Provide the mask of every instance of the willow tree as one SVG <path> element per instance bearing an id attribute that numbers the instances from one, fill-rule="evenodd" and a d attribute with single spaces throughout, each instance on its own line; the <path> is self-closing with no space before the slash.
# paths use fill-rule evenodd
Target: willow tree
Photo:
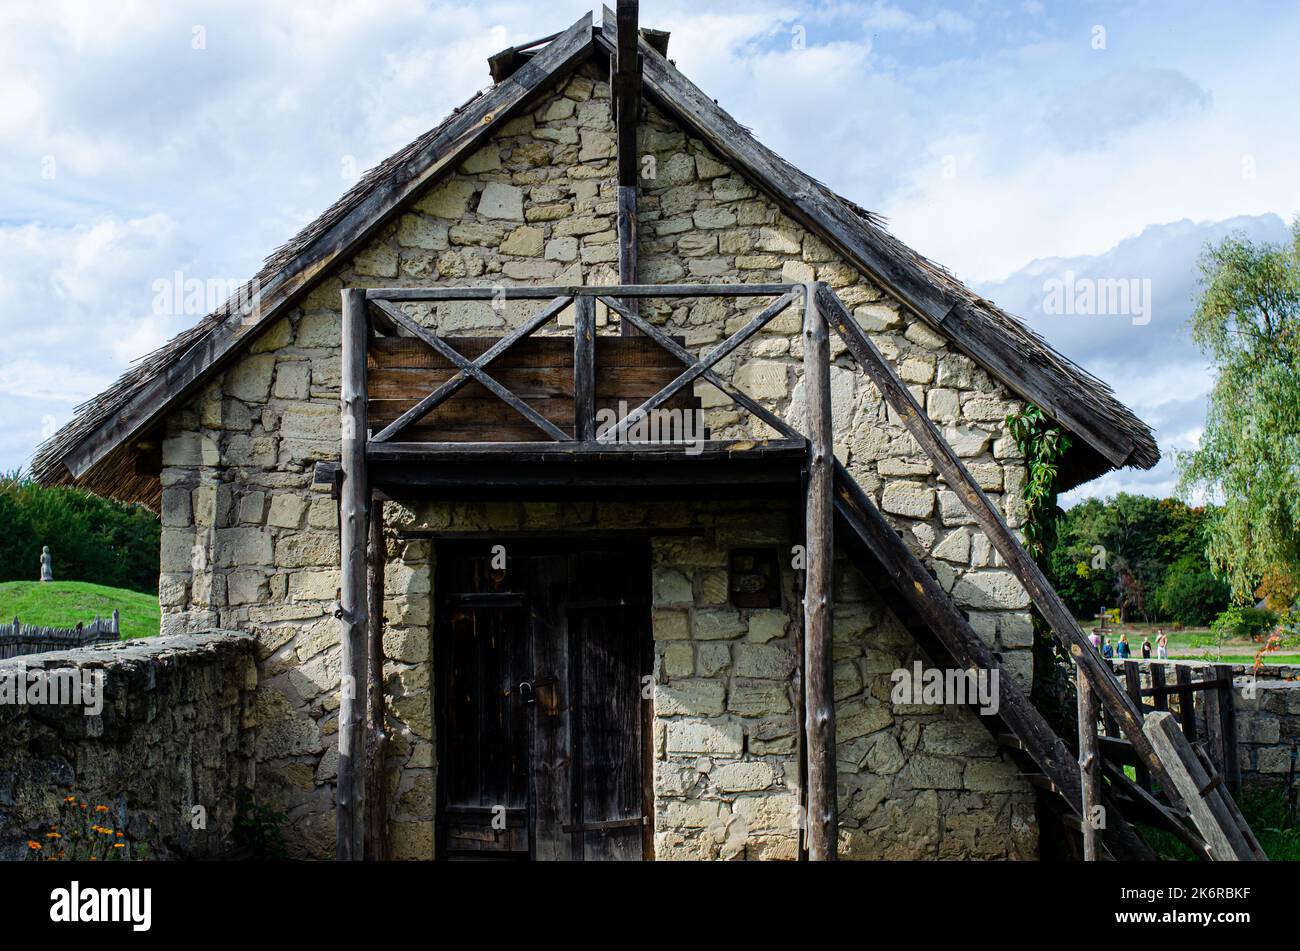
<path id="1" fill-rule="evenodd" d="M 1193 338 L 1210 361 L 1216 375 L 1199 449 L 1179 454 L 1180 488 L 1185 492 L 1203 491 L 1222 504 L 1212 512 L 1207 529 L 1207 557 L 1230 585 L 1235 601 L 1248 602 L 1261 579 L 1269 576 L 1300 577 L 1300 216 L 1295 219 L 1288 242 L 1256 244 L 1237 234 L 1207 248 L 1200 261 L 1203 288 L 1190 323 Z"/>

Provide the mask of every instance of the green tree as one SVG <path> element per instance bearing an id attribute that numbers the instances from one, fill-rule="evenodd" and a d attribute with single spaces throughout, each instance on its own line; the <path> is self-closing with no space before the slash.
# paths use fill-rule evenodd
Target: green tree
<path id="1" fill-rule="evenodd" d="M 160 527 L 157 517 L 146 508 L 104 499 L 81 490 L 63 487 L 43 488 L 19 474 L 0 477 L 0 581 L 38 580 L 40 548 L 48 544 L 53 556 L 56 580 L 79 580 L 144 592 L 157 592 Z"/>
<path id="2" fill-rule="evenodd" d="M 1234 600 L 1243 605 L 1251 600 L 1257 582 L 1271 570 L 1300 575 L 1300 262 L 1300 217 L 1296 217 L 1288 243 L 1258 245 L 1237 234 L 1206 250 L 1200 262 L 1203 289 L 1191 321 L 1192 337 L 1209 359 L 1216 373 L 1203 436 L 1197 449 L 1179 454 L 1180 490 L 1184 495 L 1201 490 L 1222 503 L 1211 515 L 1207 531 L 1207 554 L 1216 571 L 1228 580 Z"/>
<path id="3" fill-rule="evenodd" d="M 1169 602 L 1161 598 L 1161 592 L 1180 559 L 1190 558 L 1178 571 L 1195 575 L 1194 566 L 1209 574 L 1210 566 L 1205 557 L 1205 528 L 1209 515 L 1207 508 L 1191 507 L 1177 499 L 1158 499 L 1122 493 L 1110 499 L 1087 499 L 1064 512 L 1047 567 L 1054 586 L 1077 617 L 1091 619 L 1102 606 L 1120 606 L 1128 619 L 1136 613 L 1145 618 L 1170 617 Z M 1227 603 L 1214 601 L 1215 607 L 1195 623 L 1205 623 Z M 1197 579 L 1213 589 L 1213 577 Z"/>
<path id="4" fill-rule="evenodd" d="M 1200 553 L 1189 553 L 1183 555 L 1171 565 L 1156 593 L 1159 610 L 1163 616 L 1185 625 L 1207 625 L 1229 605 L 1229 589 L 1225 582 L 1215 576 L 1205 556 Z"/>

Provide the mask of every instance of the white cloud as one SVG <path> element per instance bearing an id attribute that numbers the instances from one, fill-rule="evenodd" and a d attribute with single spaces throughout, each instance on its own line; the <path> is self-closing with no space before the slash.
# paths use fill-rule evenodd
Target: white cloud
<path id="1" fill-rule="evenodd" d="M 1036 260 L 1002 281 L 975 284 L 975 290 L 1021 316 L 1063 354 L 1112 386 L 1119 400 L 1153 428 L 1163 457 L 1152 471 L 1123 470 L 1094 481 L 1066 495 L 1066 503 L 1127 490 L 1156 495 L 1170 495 L 1176 486 L 1175 451 L 1193 449 L 1200 437 L 1213 378 L 1210 368 L 1185 331 L 1199 283 L 1198 258 L 1205 245 L 1237 231 L 1256 241 L 1280 242 L 1288 235 L 1285 223 L 1275 215 L 1197 223 L 1181 221 L 1151 226 L 1098 255 Z M 1138 327 L 1130 319 L 1087 315 L 1055 316 L 1042 313 L 1044 280 L 1069 272 L 1078 280 L 1128 277 L 1150 280 L 1153 291 L 1152 320 Z"/>
<path id="2" fill-rule="evenodd" d="M 869 6 L 863 19 L 863 25 L 870 31 L 895 31 L 918 36 L 929 36 L 937 32 L 970 33 L 975 29 L 972 21 L 960 13 L 946 9 L 939 9 L 928 15 L 919 15 L 881 0 L 877 0 Z"/>
<path id="3" fill-rule="evenodd" d="M 1108 51 L 1090 49 L 1091 14 L 1058 4 L 814 2 L 807 0 L 666 0 L 642 7 L 643 23 L 673 31 L 670 54 L 690 77 L 776 150 L 835 189 L 890 218 L 895 233 L 970 281 L 997 282 L 994 299 L 1034 320 L 1043 275 L 1070 263 L 1095 275 L 1135 266 L 1154 280 L 1156 312 L 1151 325 L 1102 340 L 1084 323 L 1041 327 L 1063 349 L 1113 383 L 1160 427 L 1162 444 L 1196 431 L 1204 389 L 1195 354 L 1170 331 L 1188 302 L 1187 249 L 1204 223 L 1272 213 L 1287 218 L 1300 207 L 1300 128 L 1284 121 L 1284 91 L 1300 86 L 1300 63 L 1289 48 L 1300 13 L 1251 5 L 1187 18 L 1176 5 L 1111 8 L 1106 13 Z M 431 126 L 489 81 L 486 56 L 562 28 L 596 5 L 589 2 L 386 0 L 294 4 L 50 0 L 0 9 L 0 329 L 8 344 L 0 372 L 0 468 L 18 464 L 36 447 L 44 417 L 65 418 L 128 364 L 197 316 L 154 314 L 151 282 L 174 276 L 237 280 L 251 276 L 265 256 L 346 190 L 345 158 L 362 171 Z M 1170 479 L 1159 474 L 1134 481 L 1155 492 Z M 203 26 L 204 49 L 194 49 L 195 26 Z"/>

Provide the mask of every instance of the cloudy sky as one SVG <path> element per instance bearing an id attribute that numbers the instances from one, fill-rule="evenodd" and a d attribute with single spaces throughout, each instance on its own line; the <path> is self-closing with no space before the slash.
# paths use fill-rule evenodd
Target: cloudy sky
<path id="1" fill-rule="evenodd" d="M 1064 352 L 1107 381 L 1155 429 L 1164 453 L 1195 444 L 1210 380 L 1184 329 L 1196 288 L 1196 258 L 1205 243 L 1237 229 L 1263 240 L 1280 240 L 1300 205 L 1300 127 L 1294 120 L 1300 5 L 1258 2 L 826 2 L 642 0 L 642 24 L 673 31 L 670 54 L 684 71 L 769 145 L 840 192 L 887 216 L 897 235 L 1030 323 Z M 457 4 L 421 0 L 184 2 L 180 0 L 47 0 L 0 6 L 0 328 L 0 470 L 24 466 L 40 440 L 135 359 L 202 316 L 193 308 L 160 305 L 157 282 L 198 279 L 219 289 L 252 275 L 262 258 L 325 208 L 362 171 L 425 130 L 488 81 L 487 55 L 566 27 L 591 6 L 567 0 Z M 1170 493 L 1175 477 L 1168 457 L 1153 473 L 1114 473 L 1081 491 Z M 1123 306 L 1087 305 L 1078 293 L 1121 280 L 1132 295 Z"/>

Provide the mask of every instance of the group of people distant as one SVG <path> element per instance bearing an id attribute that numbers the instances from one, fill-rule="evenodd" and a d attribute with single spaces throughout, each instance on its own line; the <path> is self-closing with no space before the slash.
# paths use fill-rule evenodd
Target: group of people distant
<path id="1" fill-rule="evenodd" d="M 1132 657 L 1132 650 L 1127 634 L 1121 633 L 1117 642 L 1112 645 L 1103 632 L 1094 629 L 1089 638 L 1094 648 L 1098 650 L 1104 658 L 1128 659 Z M 1156 659 L 1168 660 L 1168 636 L 1162 629 L 1158 629 L 1154 648 Z M 1149 637 L 1144 637 L 1140 650 L 1142 659 L 1151 659 L 1153 646 Z"/>

